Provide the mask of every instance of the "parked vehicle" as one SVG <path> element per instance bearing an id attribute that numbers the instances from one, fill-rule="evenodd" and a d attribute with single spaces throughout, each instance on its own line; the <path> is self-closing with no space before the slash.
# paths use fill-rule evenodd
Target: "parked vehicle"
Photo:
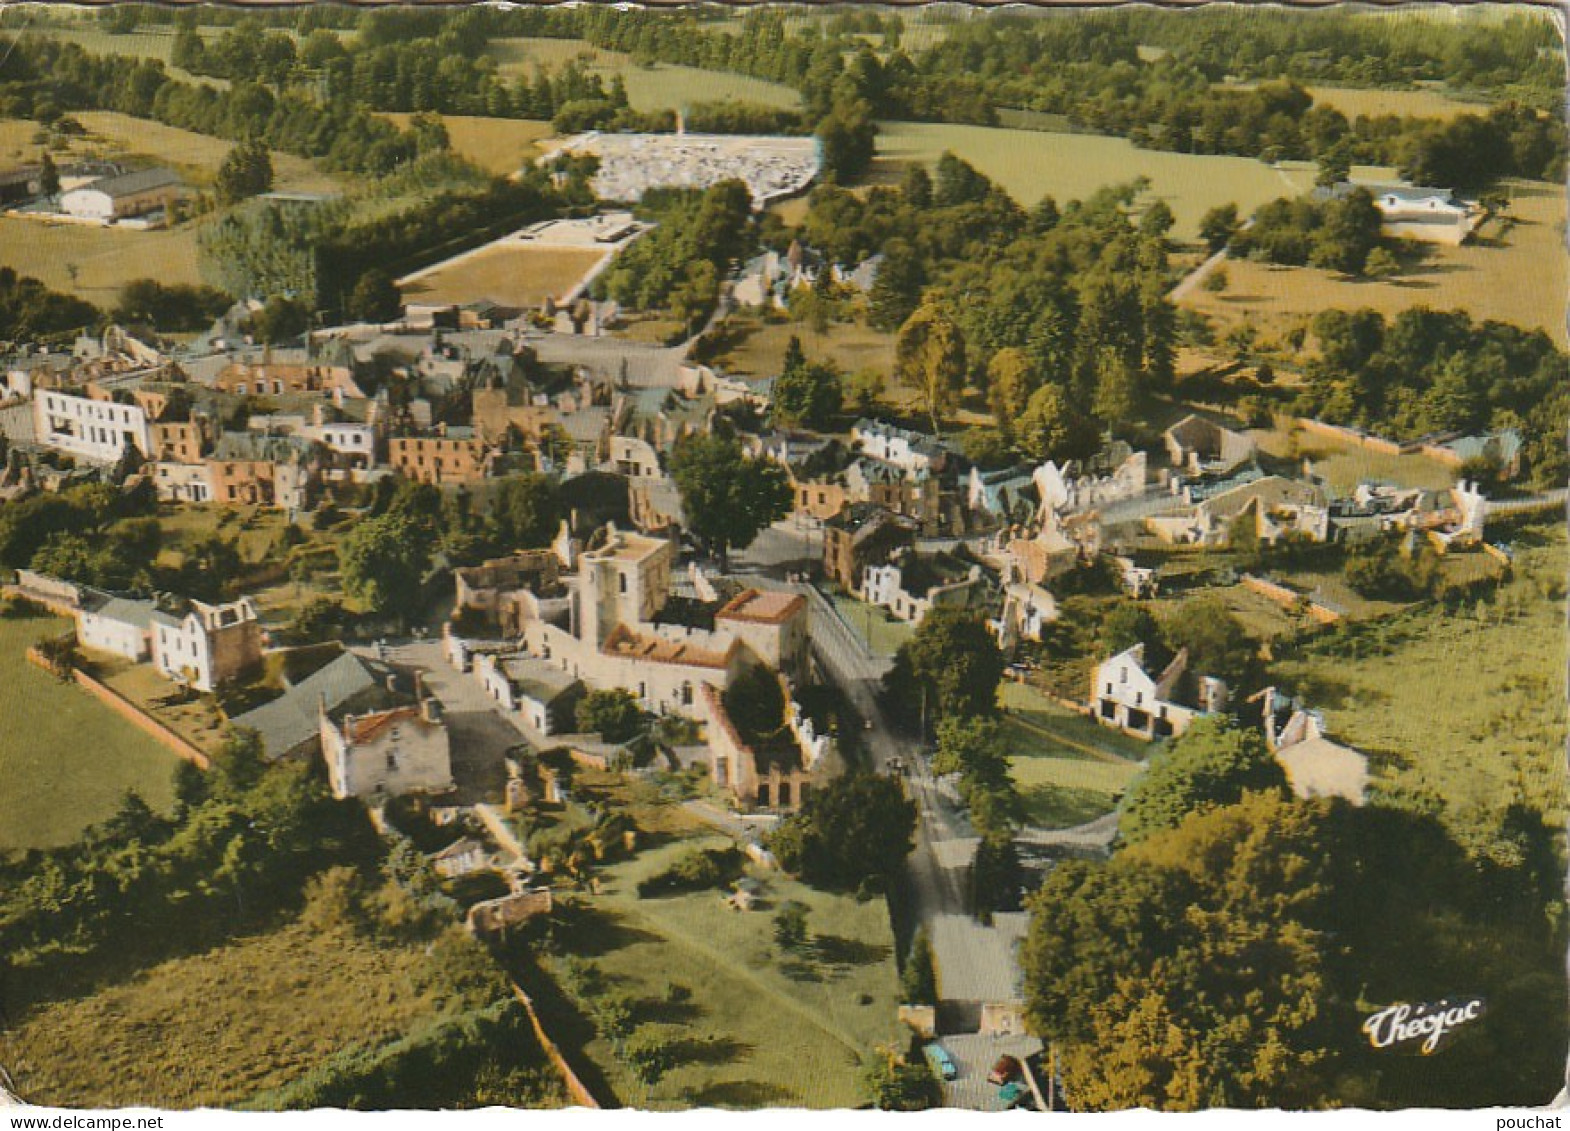
<path id="1" fill-rule="evenodd" d="M 1011 1109 L 1021 1103 L 1028 1095 L 1028 1091 L 1022 1082 L 1015 1081 L 1006 1084 L 999 1090 L 999 1098 L 1007 1108 Z"/>
<path id="2" fill-rule="evenodd" d="M 924 1047 L 925 1055 L 936 1072 L 946 1081 L 951 1081 L 957 1078 L 958 1070 L 956 1065 L 952 1058 L 938 1042 L 931 1042 Z"/>
<path id="3" fill-rule="evenodd" d="M 1018 1059 L 1010 1055 L 1003 1055 L 994 1064 L 988 1077 L 988 1082 L 995 1085 L 1005 1085 L 1019 1078 L 1022 1073 L 1022 1067 Z"/>

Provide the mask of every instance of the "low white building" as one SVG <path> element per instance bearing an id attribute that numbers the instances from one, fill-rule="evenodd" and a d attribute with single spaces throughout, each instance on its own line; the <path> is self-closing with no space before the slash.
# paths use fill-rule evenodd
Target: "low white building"
<path id="1" fill-rule="evenodd" d="M 150 601 L 129 599 L 86 590 L 76 616 L 77 639 L 81 646 L 140 662 L 149 659 L 151 648 L 151 631 L 156 605 Z"/>
<path id="2" fill-rule="evenodd" d="M 540 735 L 548 736 L 571 728 L 570 712 L 582 684 L 578 679 L 541 659 L 523 654 L 482 654 L 475 656 L 474 670 L 488 694 L 507 710 L 516 712 L 529 727 Z"/>

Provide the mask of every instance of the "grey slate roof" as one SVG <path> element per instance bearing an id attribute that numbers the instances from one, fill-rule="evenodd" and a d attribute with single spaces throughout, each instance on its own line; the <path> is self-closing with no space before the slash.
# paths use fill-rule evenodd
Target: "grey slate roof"
<path id="1" fill-rule="evenodd" d="M 379 685 L 367 662 L 352 653 L 346 652 L 285 692 L 278 698 L 234 719 L 235 725 L 254 728 L 262 739 L 264 752 L 270 757 L 280 757 L 315 739 L 319 728 L 319 706 L 324 696 L 329 713 L 356 696 Z"/>
<path id="2" fill-rule="evenodd" d="M 151 168 L 137 170 L 96 180 L 82 187 L 94 191 L 101 191 L 113 198 L 121 198 L 158 188 L 182 183 L 180 176 L 168 168 Z"/>

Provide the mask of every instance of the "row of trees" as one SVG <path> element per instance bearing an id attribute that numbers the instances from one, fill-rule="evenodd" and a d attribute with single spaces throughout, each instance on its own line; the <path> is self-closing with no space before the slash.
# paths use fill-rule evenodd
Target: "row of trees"
<path id="1" fill-rule="evenodd" d="M 58 338 L 96 324 L 102 313 L 92 304 L 73 296 L 53 291 L 37 278 L 19 275 L 12 267 L 0 267 L 0 340 L 40 341 Z"/>

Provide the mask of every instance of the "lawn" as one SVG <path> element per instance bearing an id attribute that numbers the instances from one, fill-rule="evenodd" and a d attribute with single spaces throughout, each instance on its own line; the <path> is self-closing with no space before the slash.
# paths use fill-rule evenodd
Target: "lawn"
<path id="1" fill-rule="evenodd" d="M 571 292 L 608 253 L 602 249 L 533 246 L 514 244 L 493 245 L 402 286 L 405 301 L 428 303 L 466 303 L 486 299 L 506 308 L 529 309 L 539 306 L 547 297 L 559 300 Z"/>
<path id="2" fill-rule="evenodd" d="M 1313 461 L 1316 473 L 1324 477 L 1333 492 L 1339 495 L 1349 495 L 1361 481 L 1383 481 L 1410 488 L 1445 489 L 1455 483 L 1455 470 L 1421 454 L 1392 455 L 1378 452 L 1329 436 L 1305 432 L 1294 424 L 1283 423 L 1270 430 L 1255 430 L 1250 433 L 1264 452 L 1274 457 L 1298 460 L 1306 457 Z"/>
<path id="3" fill-rule="evenodd" d="M 833 323 L 820 335 L 806 323 L 771 322 L 754 313 L 743 313 L 730 317 L 712 338 L 717 348 L 714 363 L 729 373 L 756 376 L 775 376 L 782 370 L 785 352 L 791 336 L 798 337 L 808 359 L 832 361 L 848 373 L 869 368 L 887 377 L 894 369 L 895 335 L 873 330 L 859 323 Z"/>
<path id="4" fill-rule="evenodd" d="M 45 1006 L 0 1039 L 0 1056 L 21 1095 L 34 1104 L 99 1108 L 142 1106 L 182 1109 L 200 1106 L 235 1106 L 257 1093 L 293 1081 L 331 1055 L 353 1048 L 378 1046 L 405 1035 L 419 1024 L 457 1008 L 435 974 L 423 943 L 395 944 L 344 931 L 322 934 L 297 923 L 276 931 L 239 940 L 204 954 L 173 960 L 89 997 Z"/>
<path id="5" fill-rule="evenodd" d="M 1221 330 L 1245 322 L 1277 333 L 1325 308 L 1372 308 L 1390 316 L 1413 307 L 1466 310 L 1478 322 L 1491 319 L 1546 331 L 1562 348 L 1570 341 L 1565 325 L 1565 304 L 1570 292 L 1570 267 L 1564 254 L 1566 208 L 1562 186 L 1534 182 L 1506 181 L 1512 201 L 1506 222 L 1490 221 L 1471 243 L 1458 247 L 1427 245 L 1424 257 L 1390 279 L 1356 280 L 1318 269 L 1282 267 L 1247 260 L 1226 262 L 1227 288 L 1219 294 L 1194 287 L 1181 304 L 1210 316 Z"/>
<path id="6" fill-rule="evenodd" d="M 1003 686 L 1002 699 L 1009 712 L 1003 724 L 1011 748 L 1010 769 L 1024 802 L 1029 823 L 1040 828 L 1064 828 L 1079 825 L 1113 811 L 1121 794 L 1142 769 L 1136 759 L 1147 757 L 1156 747 L 1100 727 L 1084 717 L 1067 711 L 1026 685 L 1010 682 Z"/>
<path id="7" fill-rule="evenodd" d="M 154 59 L 164 62 L 167 73 L 175 78 L 190 82 L 207 84 L 224 90 L 231 86 L 227 79 L 194 74 L 170 63 L 175 34 L 173 27 L 142 27 L 128 33 L 113 34 L 102 28 L 88 26 L 81 29 L 49 28 L 39 32 L 44 37 L 65 42 L 74 42 L 90 53 Z M 217 38 L 230 29 L 215 27 L 203 27 L 196 30 L 206 41 Z"/>
<path id="8" fill-rule="evenodd" d="M 1560 527 L 1543 526 L 1518 534 L 1514 579 L 1500 586 L 1496 599 L 1465 604 L 1456 614 L 1428 606 L 1360 628 L 1349 641 L 1333 634 L 1310 646 L 1302 656 L 1276 665 L 1274 674 L 1286 688 L 1304 693 L 1311 704 L 1324 710 L 1331 735 L 1369 754 L 1376 784 L 1430 791 L 1446 801 L 1453 815 L 1474 811 L 1498 815 L 1518 797 L 1560 825 L 1565 807 L 1565 533 Z"/>
<path id="9" fill-rule="evenodd" d="M 213 696 L 199 693 L 187 699 L 176 684 L 168 679 L 149 663 L 133 663 L 121 657 L 88 650 L 83 656 L 91 666 L 90 671 L 105 684 L 158 721 L 208 755 L 216 755 L 223 743 L 225 729 L 228 721 Z"/>
<path id="10" fill-rule="evenodd" d="M 911 623 L 898 620 L 886 610 L 843 594 L 837 594 L 831 599 L 845 621 L 859 638 L 867 643 L 874 653 L 891 656 L 914 635 L 915 628 Z"/>
<path id="11" fill-rule="evenodd" d="M 633 998 L 636 1018 L 679 1026 L 691 1035 L 681 1043 L 680 1063 L 651 1090 L 636 1081 L 603 1037 L 590 1042 L 587 1055 L 604 1070 L 618 1096 L 631 1106 L 667 1109 L 697 1106 L 758 1107 L 766 1106 L 851 1107 L 863 1100 L 858 1080 L 860 1058 L 896 1036 L 897 975 L 887 908 L 882 898 L 865 902 L 817 891 L 775 872 L 759 872 L 767 906 L 747 913 L 729 909 L 718 890 L 640 900 L 634 889 L 637 880 L 661 870 L 693 845 L 717 847 L 730 843 L 717 838 L 685 839 L 652 850 L 604 872 L 602 894 L 583 903 L 563 944 L 564 953 L 591 956 L 615 988 Z M 809 945 L 801 955 L 781 954 L 773 942 L 772 907 L 793 899 L 809 907 Z M 672 984 L 687 988 L 691 998 L 674 1003 L 668 995 Z"/>
<path id="12" fill-rule="evenodd" d="M 881 122 L 872 177 L 876 180 L 897 180 L 902 163 L 921 162 L 932 166 L 947 149 L 993 179 L 1027 208 L 1049 194 L 1062 205 L 1073 199 L 1084 199 L 1104 186 L 1131 181 L 1142 174 L 1151 180 L 1153 197 L 1165 200 L 1176 217 L 1175 237 L 1195 239 L 1201 216 L 1212 207 L 1233 201 L 1245 215 L 1274 198 L 1297 195 L 1313 187 L 1312 169 L 1279 170 L 1256 160 L 1237 157 L 1188 155 L 1138 149 L 1124 138 L 948 124 Z"/>
<path id="13" fill-rule="evenodd" d="M 86 826 L 114 815 L 124 791 L 134 789 L 156 810 L 167 812 L 173 804 L 173 771 L 178 761 L 170 751 L 128 724 L 83 690 L 63 683 L 24 660 L 25 649 L 42 637 L 68 631 L 71 622 L 56 618 L 0 619 L 0 772 L 0 850 L 57 846 L 73 842 Z"/>
<path id="14" fill-rule="evenodd" d="M 554 134 L 550 123 L 536 120 L 447 115 L 442 120 L 447 129 L 453 151 L 477 164 L 491 174 L 508 176 L 531 162 L 542 153 L 536 143 Z M 390 112 L 380 115 L 405 129 L 411 114 Z"/>
<path id="15" fill-rule="evenodd" d="M 660 63 L 645 66 L 634 64 L 626 54 L 598 49 L 581 40 L 517 38 L 493 41 L 487 49 L 503 75 L 528 74 L 535 66 L 556 70 L 577 59 L 590 61 L 590 70 L 603 76 L 608 85 L 612 77 L 619 74 L 625 83 L 631 108 L 639 111 L 678 110 L 693 103 L 730 100 L 786 108 L 800 107 L 800 94 L 785 85 L 717 71 Z"/>

